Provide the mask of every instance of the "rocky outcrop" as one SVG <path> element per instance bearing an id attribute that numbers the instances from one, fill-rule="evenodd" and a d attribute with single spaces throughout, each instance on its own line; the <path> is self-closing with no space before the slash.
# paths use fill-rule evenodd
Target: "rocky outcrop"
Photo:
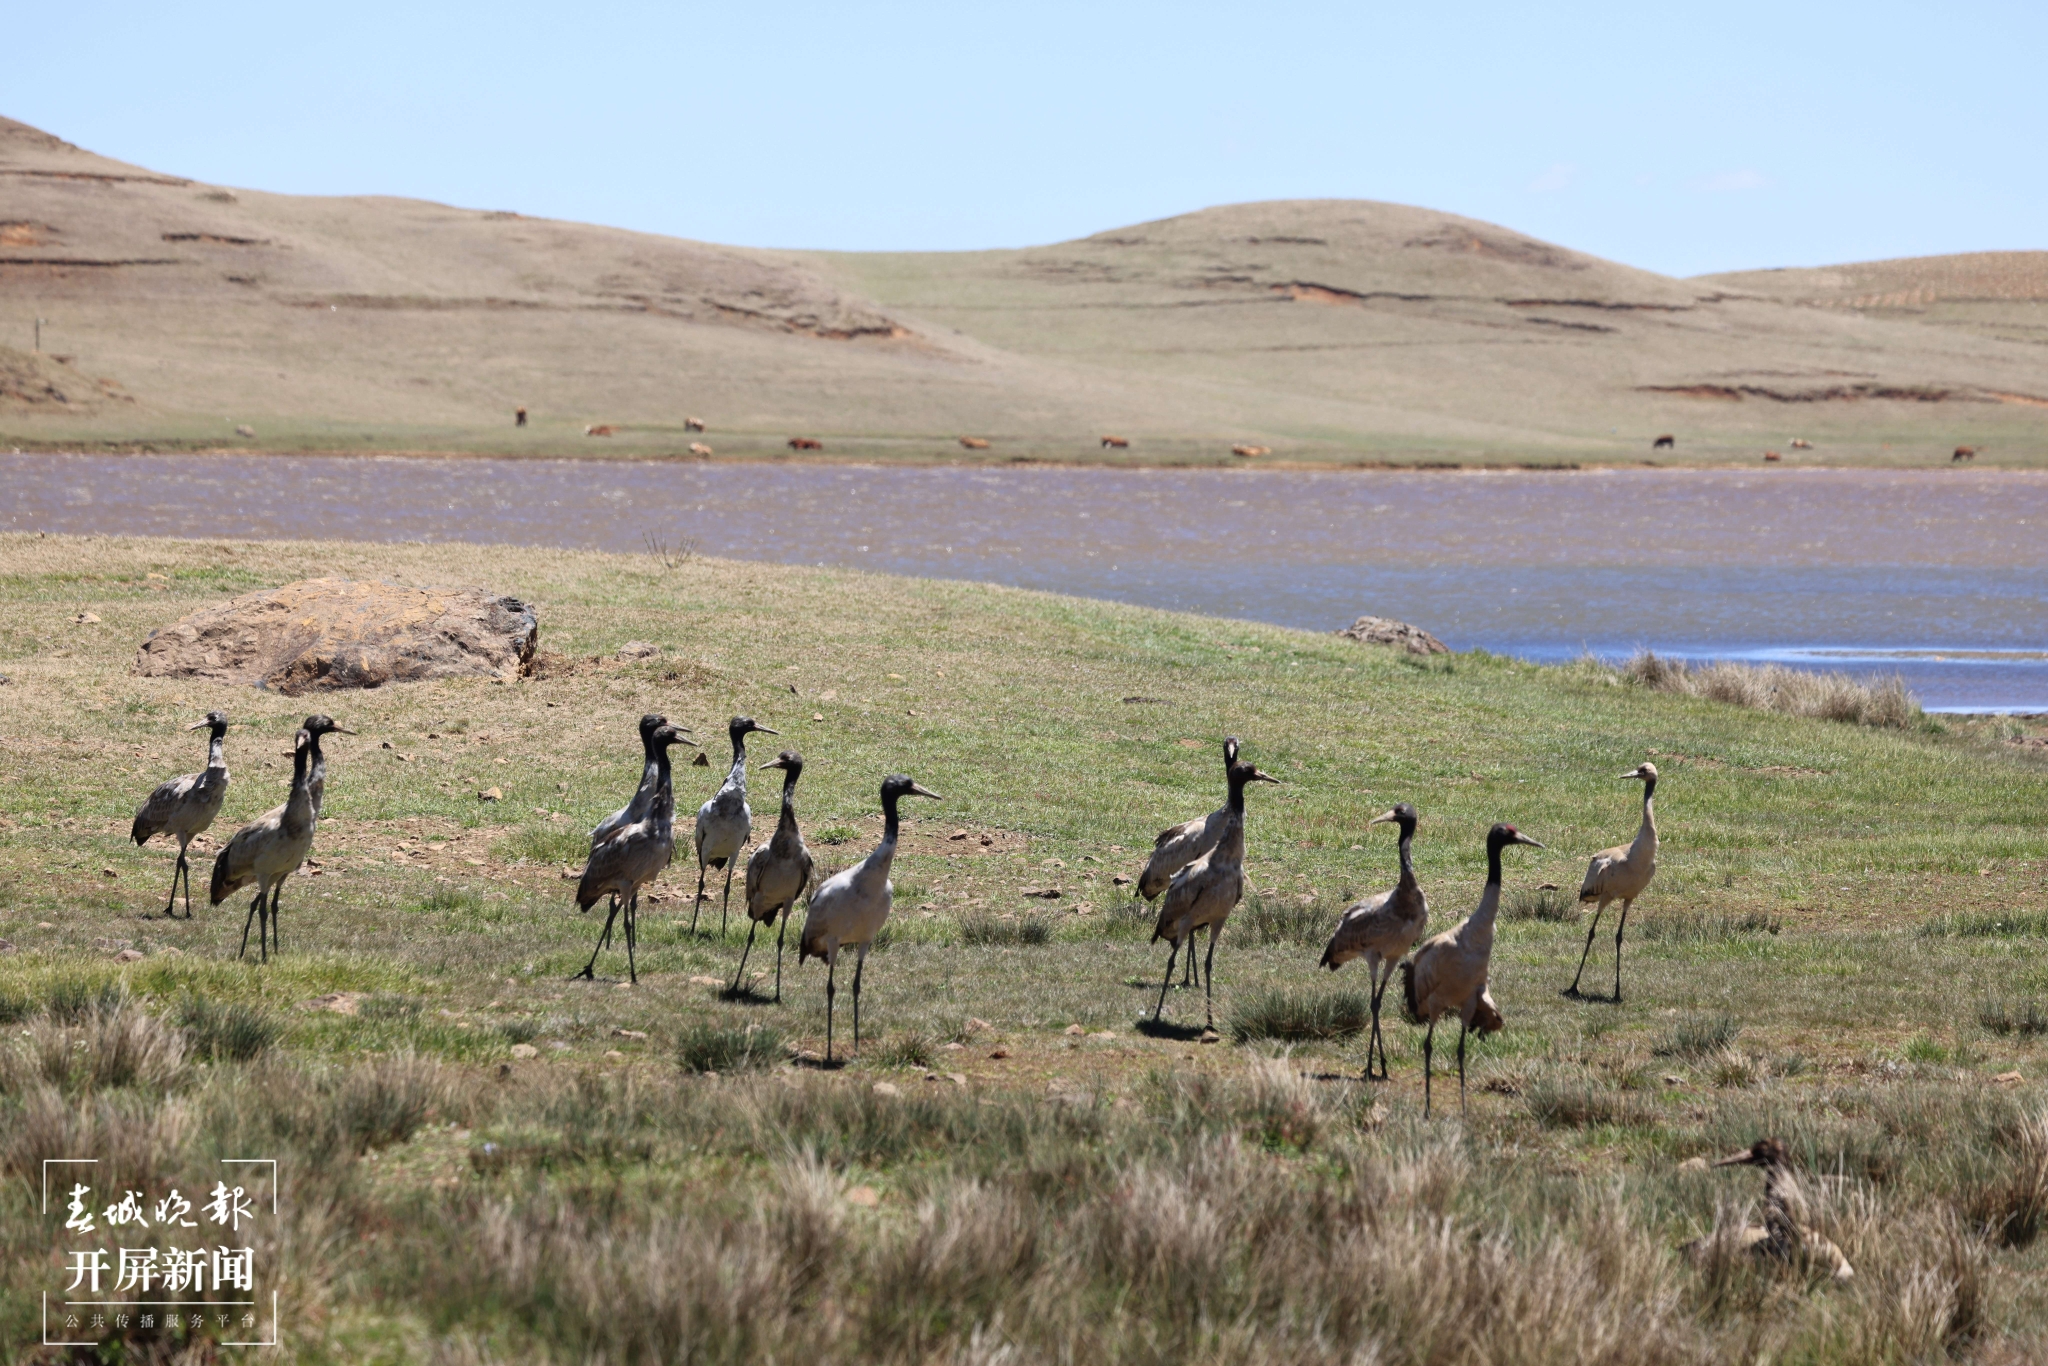
<path id="1" fill-rule="evenodd" d="M 1338 636 L 1369 644 L 1398 646 L 1416 655 L 1450 654 L 1449 647 L 1429 633 L 1415 626 L 1375 616 L 1361 616 L 1350 627 L 1334 632 Z"/>
<path id="2" fill-rule="evenodd" d="M 266 687 L 288 695 L 451 677 L 491 677 L 507 681 L 531 670 L 538 637 L 538 620 L 531 605 L 479 589 L 440 589 L 326 578 L 296 582 L 192 614 L 153 633 L 139 650 L 134 672 L 143 676 L 187 678 Z"/>

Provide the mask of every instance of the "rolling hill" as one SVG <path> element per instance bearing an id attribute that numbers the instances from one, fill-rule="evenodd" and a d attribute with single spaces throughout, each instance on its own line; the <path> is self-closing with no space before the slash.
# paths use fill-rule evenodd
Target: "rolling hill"
<path id="1" fill-rule="evenodd" d="M 776 454 L 792 434 L 823 439 L 828 458 L 958 458 L 961 433 L 991 438 L 987 458 L 1097 459 L 1102 432 L 1130 437 L 1129 461 L 1228 461 L 1232 442 L 1260 443 L 1287 460 L 1551 463 L 1642 459 L 1654 434 L 1677 433 L 1680 461 L 1748 460 L 1803 435 L 1823 461 L 1925 462 L 1967 442 L 1998 463 L 2048 463 L 2048 253 L 2006 253 L 1684 279 L 1654 275 L 1443 212 L 1363 201 L 1289 201 L 1222 207 L 1029 250 L 917 254 L 766 251 L 391 198 L 286 196 L 203 184 L 106 159 L 21 124 L 0 119 L 0 440 L 16 445 L 675 454 L 700 438 L 726 457 Z M 617 430 L 609 443 L 582 435 L 591 423 Z M 683 430 L 687 414 L 707 419 L 703 438 Z"/>

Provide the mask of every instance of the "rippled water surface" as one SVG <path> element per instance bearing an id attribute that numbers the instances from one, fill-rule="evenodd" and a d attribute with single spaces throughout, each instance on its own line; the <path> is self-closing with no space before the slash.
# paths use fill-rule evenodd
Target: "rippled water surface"
<path id="1" fill-rule="evenodd" d="M 639 551 L 650 534 L 718 555 L 977 579 L 1326 630 L 1367 612 L 1416 622 L 1452 643 L 1548 659 L 1649 647 L 1695 657 L 1778 659 L 1801 666 L 1901 673 L 1931 707 L 2048 711 L 2048 475 L 2022 472 L 1789 470 L 1512 473 L 1129 470 L 1037 466 L 921 468 L 341 457 L 0 455 L 0 529 L 159 535 L 503 542 Z"/>

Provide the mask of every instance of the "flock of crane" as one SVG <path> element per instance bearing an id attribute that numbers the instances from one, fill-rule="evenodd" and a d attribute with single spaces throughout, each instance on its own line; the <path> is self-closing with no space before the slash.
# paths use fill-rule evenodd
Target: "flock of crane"
<path id="1" fill-rule="evenodd" d="M 1487 981 L 1502 882 L 1502 851 L 1510 845 L 1543 846 L 1511 825 L 1495 824 L 1487 834 L 1488 877 L 1476 909 L 1458 925 L 1419 944 L 1430 914 L 1411 859 L 1418 812 L 1404 801 L 1368 823 L 1398 826 L 1399 877 L 1393 889 L 1346 908 L 1319 962 L 1331 971 L 1362 957 L 1369 973 L 1371 1026 L 1367 1041 L 1366 1079 L 1389 1077 L 1381 1019 L 1383 997 L 1398 970 L 1405 1016 L 1424 1027 L 1425 1114 L 1429 1108 L 1436 1022 L 1456 1015 L 1461 1106 L 1464 1100 L 1466 1036 L 1502 1027 Z M 778 925 L 774 1001 L 780 1002 L 786 921 L 809 888 L 798 963 L 817 956 L 827 964 L 827 1062 L 832 1061 L 837 965 L 842 949 L 854 952 L 854 1049 L 859 1049 L 861 988 L 866 958 L 892 909 L 890 871 L 899 836 L 898 802 L 905 796 L 938 797 L 905 775 L 890 775 L 882 781 L 883 838 L 864 859 L 813 888 L 814 860 L 799 830 L 794 795 L 805 761 L 788 749 L 760 767 L 784 773 L 775 833 L 747 859 L 744 892 L 749 931 L 730 991 L 738 995 L 757 932 L 769 922 Z M 1236 737 L 1224 740 L 1227 797 L 1223 808 L 1160 833 L 1136 887 L 1143 901 L 1160 901 L 1153 939 L 1171 946 L 1153 1018 L 1160 1020 L 1179 955 L 1186 952 L 1184 985 L 1201 979 L 1208 1025 L 1214 1028 L 1213 971 L 1217 941 L 1244 891 L 1245 789 L 1254 782 L 1280 782 L 1241 758 Z M 637 912 L 640 893 L 669 866 L 676 848 L 671 750 L 678 743 L 700 748 L 683 728 L 652 712 L 638 723 L 645 763 L 632 799 L 595 826 L 575 897 L 580 912 L 610 900 L 604 927 L 580 978 L 594 979 L 597 959 L 622 929 L 630 981 L 637 983 Z M 245 956 L 250 927 L 257 927 L 262 961 L 277 948 L 281 885 L 310 855 L 325 789 L 324 735 L 353 733 L 318 713 L 307 717 L 295 737 L 293 777 L 288 800 L 239 829 L 216 856 L 208 890 L 211 905 L 256 884 L 237 957 Z M 191 917 L 188 845 L 218 817 L 230 782 L 223 748 L 229 720 L 217 710 L 186 729 L 210 731 L 207 767 L 157 786 L 137 813 L 130 834 L 138 846 L 163 833 L 179 845 L 165 915 L 174 914 L 181 877 Z M 1578 896 L 1596 907 L 1569 995 L 1576 998 L 1602 914 L 1617 900 L 1614 1002 L 1620 1002 L 1622 940 L 1629 910 L 1654 877 L 1658 841 L 1653 800 L 1658 770 L 1646 762 L 1620 776 L 1643 783 L 1641 824 L 1633 842 L 1594 855 Z M 721 787 L 697 812 L 692 841 L 699 874 L 690 930 L 694 933 L 709 871 L 724 871 L 720 939 L 725 936 L 733 873 L 753 831 L 747 792 L 747 737 L 776 732 L 738 715 L 728 725 L 733 763 Z M 1207 956 L 1197 970 L 1195 938 L 1208 930 Z"/>

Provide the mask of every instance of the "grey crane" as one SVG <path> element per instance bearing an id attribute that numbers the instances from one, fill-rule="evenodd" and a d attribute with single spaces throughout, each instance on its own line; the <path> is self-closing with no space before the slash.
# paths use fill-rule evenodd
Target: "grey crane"
<path id="1" fill-rule="evenodd" d="M 777 828 L 769 842 L 757 847 L 747 862 L 745 880 L 745 898 L 750 927 L 747 942 L 731 990 L 737 994 L 756 931 L 766 921 L 778 921 L 775 998 L 779 1004 L 784 940 L 789 912 L 808 884 L 813 873 L 813 859 L 801 836 L 793 796 L 805 763 L 799 753 L 787 749 L 759 767 L 763 770 L 780 769 L 785 773 Z"/>
<path id="2" fill-rule="evenodd" d="M 1425 942 L 1401 967 L 1405 1012 L 1411 1023 L 1428 1025 L 1424 1043 L 1425 1067 L 1425 1118 L 1430 1114 L 1433 1037 L 1436 1021 L 1445 1014 L 1456 1014 L 1462 1023 L 1457 1052 L 1462 1114 L 1466 1095 L 1466 1038 L 1475 1028 L 1483 1035 L 1501 1028 L 1501 1017 L 1486 987 L 1502 884 L 1501 850 L 1510 845 L 1544 846 L 1505 823 L 1492 826 L 1487 839 L 1488 877 L 1476 910 L 1456 927 Z"/>
<path id="3" fill-rule="evenodd" d="M 1733 1234 L 1737 1249 L 1794 1266 L 1808 1274 L 1823 1274 L 1839 1282 L 1854 1279 L 1853 1268 L 1839 1247 L 1809 1223 L 1805 1197 L 1792 1170 L 1786 1145 L 1776 1138 L 1762 1138 L 1748 1148 L 1713 1162 L 1712 1167 L 1749 1165 L 1765 1169 L 1765 1208 L 1763 1225 L 1746 1225 Z M 1686 1245 L 1681 1251 L 1692 1261 L 1706 1260 L 1715 1240 L 1711 1236 Z"/>
<path id="4" fill-rule="evenodd" d="M 1146 902 L 1154 900 L 1167 889 L 1173 875 L 1213 848 L 1229 818 L 1226 807 L 1161 831 L 1155 838 L 1155 847 L 1137 881 L 1137 895 Z M 1226 778 L 1239 753 L 1240 743 L 1236 736 L 1226 736 L 1223 743 Z M 1185 961 L 1184 986 L 1191 984 L 1195 965 L 1194 955 L 1190 954 Z"/>
<path id="5" fill-rule="evenodd" d="M 1185 943 L 1189 955 L 1194 954 L 1193 936 L 1205 926 L 1209 931 L 1209 942 L 1203 974 L 1207 1023 L 1213 1028 L 1213 956 L 1224 922 L 1243 896 L 1244 790 L 1250 782 L 1280 783 L 1278 779 L 1241 760 L 1230 765 L 1226 819 L 1213 848 L 1174 875 L 1161 902 L 1152 943 L 1164 938 L 1172 944 L 1153 1021 L 1160 1019 L 1175 957 Z"/>
<path id="6" fill-rule="evenodd" d="M 638 728 L 643 750 L 643 772 L 635 793 L 626 805 L 608 815 L 592 829 L 590 849 L 592 855 L 619 832 L 643 819 L 653 799 L 658 782 L 658 762 L 652 737 L 658 728 L 668 723 L 665 716 L 649 712 L 641 717 Z M 676 726 L 682 743 L 693 744 L 688 727 Z M 615 895 L 608 915 L 608 924 L 617 911 L 618 903 Z M 610 943 L 608 932 L 600 941 L 600 950 Z"/>
<path id="7" fill-rule="evenodd" d="M 903 774 L 885 776 L 879 792 L 886 825 L 881 842 L 862 862 L 831 877 L 812 894 L 800 938 L 799 965 L 814 955 L 828 963 L 827 999 L 828 1005 L 827 1064 L 832 1060 L 837 958 L 844 947 L 854 947 L 857 957 L 853 988 L 854 1006 L 854 1050 L 859 1051 L 859 1007 L 865 959 L 874 940 L 890 914 L 894 894 L 889 875 L 899 836 L 898 802 L 903 796 L 939 797 Z"/>
<path id="8" fill-rule="evenodd" d="M 324 715 L 310 716 L 295 736 L 292 786 L 287 801 L 241 828 L 215 858 L 210 883 L 210 904 L 217 905 L 253 880 L 259 886 L 236 958 L 244 957 L 250 922 L 256 922 L 259 934 L 259 951 L 265 963 L 270 949 L 280 949 L 279 906 L 283 882 L 303 864 L 312 846 L 319 816 L 311 793 L 312 757 L 319 736 L 329 733 L 352 734 Z"/>
<path id="9" fill-rule="evenodd" d="M 746 736 L 751 733 L 774 735 L 778 732 L 759 725 L 750 717 L 734 716 L 728 725 L 734 759 L 729 774 L 717 793 L 699 809 L 692 840 L 700 871 L 691 928 L 695 932 L 707 868 L 723 868 L 726 874 L 721 914 L 721 941 L 726 931 L 732 873 L 752 828 L 746 790 Z"/>
<path id="10" fill-rule="evenodd" d="M 1593 856 L 1579 892 L 1580 903 L 1597 902 L 1579 967 L 1573 982 L 1563 994 L 1574 999 L 1580 996 L 1579 984 L 1602 913 L 1610 902 L 1620 899 L 1622 907 L 1615 932 L 1615 986 L 1612 1002 L 1621 1003 L 1621 965 L 1623 933 L 1632 904 L 1647 888 L 1654 876 L 1659 841 L 1652 801 L 1659 773 L 1653 763 L 1645 762 L 1619 777 L 1624 780 L 1637 780 L 1644 783 L 1641 824 L 1631 844 L 1607 849 Z"/>
<path id="11" fill-rule="evenodd" d="M 224 738 L 230 724 L 224 712 L 216 710 L 184 729 L 190 731 L 205 728 L 210 731 L 207 765 L 202 771 L 171 779 L 158 786 L 136 812 L 130 836 L 139 847 L 161 832 L 177 840 L 178 850 L 165 917 L 173 916 L 181 875 L 184 881 L 187 919 L 192 917 L 187 850 L 192 839 L 209 828 L 221 810 L 231 777 L 224 757 Z"/>
<path id="12" fill-rule="evenodd" d="M 583 913 L 607 894 L 615 898 L 599 942 L 588 965 L 575 977 L 594 981 L 594 967 L 599 952 L 609 943 L 613 921 L 622 915 L 629 964 L 629 981 L 637 983 L 637 900 L 641 889 L 656 878 L 670 863 L 674 847 L 673 821 L 674 805 L 669 747 L 682 740 L 678 728 L 665 724 L 655 728 L 652 738 L 657 764 L 655 792 L 643 817 L 617 831 L 614 837 L 594 850 L 579 881 L 575 900 Z"/>
<path id="13" fill-rule="evenodd" d="M 1412 864 L 1412 841 L 1419 818 L 1414 806 L 1404 801 L 1367 824 L 1397 823 L 1399 875 L 1395 889 L 1355 903 L 1344 911 L 1319 964 L 1333 972 L 1353 958 L 1365 957 L 1370 976 L 1371 1030 L 1364 1079 L 1374 1079 L 1374 1053 L 1377 1048 L 1380 1080 L 1389 1076 L 1381 1025 L 1382 999 L 1397 967 L 1427 927 L 1428 907 Z"/>

